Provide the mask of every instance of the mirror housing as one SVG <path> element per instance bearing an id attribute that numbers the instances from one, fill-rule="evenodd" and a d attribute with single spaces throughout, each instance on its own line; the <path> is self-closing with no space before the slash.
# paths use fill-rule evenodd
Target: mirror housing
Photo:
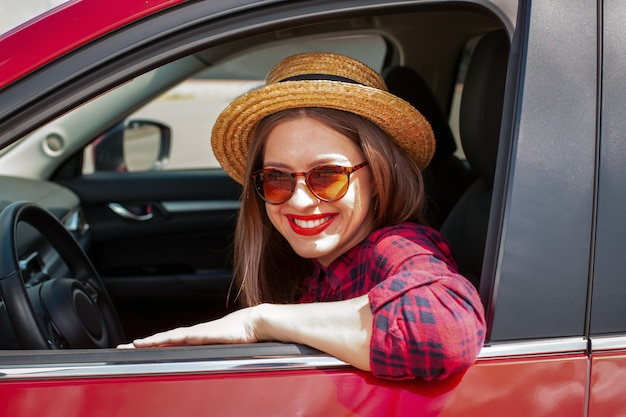
<path id="1" fill-rule="evenodd" d="M 135 119 L 122 121 L 109 130 L 93 143 L 93 151 L 92 155 L 94 170 L 99 171 L 131 172 L 155 170 L 162 170 L 169 160 L 171 141 L 171 128 L 161 123 L 149 120 Z"/>

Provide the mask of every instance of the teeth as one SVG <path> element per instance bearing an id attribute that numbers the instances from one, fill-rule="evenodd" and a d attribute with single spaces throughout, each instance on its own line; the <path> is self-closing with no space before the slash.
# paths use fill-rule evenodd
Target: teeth
<path id="1" fill-rule="evenodd" d="M 314 220 L 309 220 L 293 219 L 294 223 L 298 226 L 302 228 L 312 228 L 317 227 L 321 225 L 329 220 L 329 217 L 326 217 L 326 218 Z"/>

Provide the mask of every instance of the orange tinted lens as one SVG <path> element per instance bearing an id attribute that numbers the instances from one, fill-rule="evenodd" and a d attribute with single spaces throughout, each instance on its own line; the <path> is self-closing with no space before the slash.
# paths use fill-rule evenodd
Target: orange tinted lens
<path id="1" fill-rule="evenodd" d="M 290 175 L 277 170 L 269 170 L 261 173 L 261 177 L 263 185 L 263 194 L 266 201 L 274 203 L 281 203 L 289 199 L 292 192 L 293 185 L 292 178 Z"/>
<path id="2" fill-rule="evenodd" d="M 310 173 L 308 179 L 309 185 L 314 193 L 323 199 L 331 201 L 337 200 L 344 196 L 348 187 L 348 174 L 340 167 L 324 166 L 313 169 Z"/>

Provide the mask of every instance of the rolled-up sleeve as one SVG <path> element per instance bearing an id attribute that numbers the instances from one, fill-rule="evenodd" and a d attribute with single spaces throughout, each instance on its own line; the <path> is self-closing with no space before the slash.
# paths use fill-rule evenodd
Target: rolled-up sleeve
<path id="1" fill-rule="evenodd" d="M 418 377 L 428 380 L 445 378 L 453 373 L 466 369 L 474 363 L 484 341 L 485 327 L 483 306 L 473 285 L 456 272 L 456 267 L 446 259 L 446 254 L 439 252 L 437 245 L 409 241 L 401 237 L 389 237 L 378 242 L 371 258 L 371 273 L 386 276 L 368 294 L 372 313 L 374 318 L 371 345 L 370 363 L 373 375 L 387 379 L 406 379 Z"/>

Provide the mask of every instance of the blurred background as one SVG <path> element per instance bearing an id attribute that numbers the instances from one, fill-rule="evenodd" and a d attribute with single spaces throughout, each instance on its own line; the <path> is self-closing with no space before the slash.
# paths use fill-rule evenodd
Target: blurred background
<path id="1" fill-rule="evenodd" d="M 46 11 L 63 3 L 67 2 L 67 0 L 0 0 L 0 34 L 5 32 L 38 15 Z"/>

